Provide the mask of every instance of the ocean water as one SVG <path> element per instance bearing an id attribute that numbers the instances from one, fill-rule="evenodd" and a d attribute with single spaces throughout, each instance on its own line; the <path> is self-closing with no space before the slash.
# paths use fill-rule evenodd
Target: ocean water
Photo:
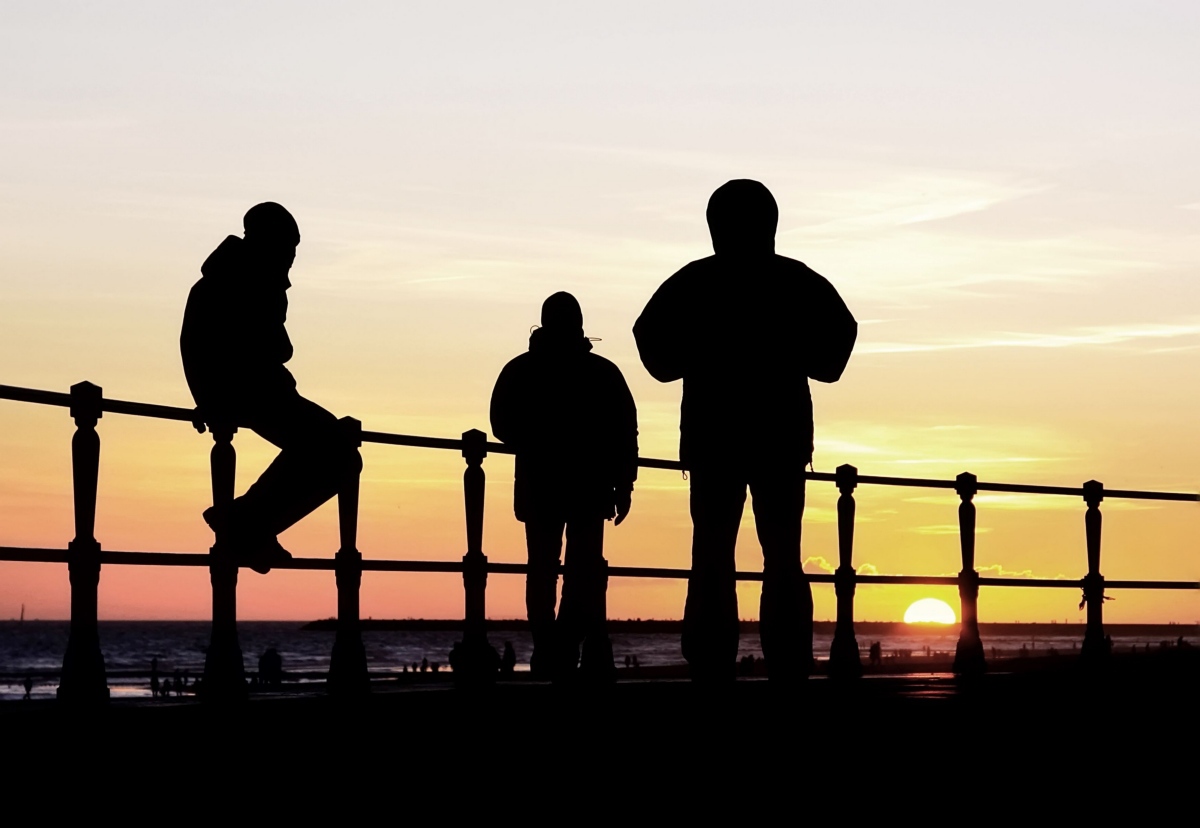
<path id="1" fill-rule="evenodd" d="M 113 696 L 150 696 L 149 677 L 153 658 L 161 676 L 183 675 L 190 679 L 201 674 L 211 625 L 207 622 L 111 622 L 100 623 L 100 639 Z M 33 680 L 33 697 L 49 698 L 55 694 L 70 627 L 67 621 L 0 622 L 0 700 L 21 699 L 26 675 Z M 273 646 L 282 657 L 284 671 L 302 681 L 320 680 L 327 670 L 334 639 L 334 632 L 302 630 L 303 622 L 239 622 L 239 636 L 247 672 L 256 672 L 259 656 Z M 425 659 L 448 672 L 448 653 L 462 633 L 447 631 L 369 631 L 362 633 L 370 672 L 382 676 L 398 673 Z M 953 655 L 958 635 L 958 626 L 942 628 L 905 628 L 872 637 L 860 631 L 858 637 L 864 663 L 872 640 L 879 640 L 885 658 L 908 658 L 918 671 L 923 657 L 935 663 Z M 677 633 L 613 633 L 614 656 L 620 665 L 628 655 L 643 666 L 683 665 Z M 1066 625 L 1048 636 L 1044 628 L 1036 635 L 983 636 L 989 654 L 1014 655 L 1024 646 L 1028 655 L 1073 652 L 1083 638 L 1081 625 Z M 492 644 L 501 649 L 505 641 L 511 642 L 517 657 L 517 670 L 527 670 L 532 644 L 528 631 L 495 631 L 488 633 Z M 1164 635 L 1113 635 L 1116 652 L 1160 646 Z M 738 656 L 762 656 L 757 633 L 742 633 Z M 819 633 L 814 636 L 814 650 L 819 660 L 827 657 L 832 635 Z M 1182 624 L 1177 631 L 1195 646 L 1197 627 Z"/>

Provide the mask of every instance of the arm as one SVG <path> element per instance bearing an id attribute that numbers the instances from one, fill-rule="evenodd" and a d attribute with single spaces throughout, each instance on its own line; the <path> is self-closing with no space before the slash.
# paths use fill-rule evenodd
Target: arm
<path id="1" fill-rule="evenodd" d="M 850 311 L 832 284 L 811 270 L 812 281 L 807 303 L 808 317 L 805 321 L 805 342 L 809 378 L 830 384 L 839 380 L 847 364 L 857 338 L 857 323 Z"/>
<path id="2" fill-rule="evenodd" d="M 518 408 L 521 395 L 517 374 L 514 364 L 510 361 L 501 372 L 495 384 L 490 403 L 490 421 L 494 437 L 504 443 L 518 447 L 522 441 L 522 420 Z"/>
<path id="3" fill-rule="evenodd" d="M 652 376 L 661 382 L 669 382 L 681 379 L 686 371 L 687 340 L 686 336 L 687 318 L 684 284 L 688 268 L 684 267 L 662 284 L 651 298 L 634 326 L 633 331 L 643 365 Z"/>
<path id="4" fill-rule="evenodd" d="M 636 404 L 621 372 L 613 365 L 614 381 L 614 428 L 615 444 L 613 477 L 616 514 L 615 525 L 620 525 L 631 510 L 632 491 L 638 474 L 638 437 Z"/>

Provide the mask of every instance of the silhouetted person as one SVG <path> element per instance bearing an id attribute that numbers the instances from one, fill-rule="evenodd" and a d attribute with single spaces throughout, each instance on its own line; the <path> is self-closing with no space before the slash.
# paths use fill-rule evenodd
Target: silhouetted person
<path id="1" fill-rule="evenodd" d="M 258 665 L 260 682 L 265 688 L 278 689 L 282 683 L 282 658 L 275 647 L 268 647 L 260 657 Z"/>
<path id="2" fill-rule="evenodd" d="M 152 698 L 156 698 L 159 696 L 160 688 L 160 682 L 158 674 L 157 659 L 155 656 L 151 662 L 151 686 Z"/>
<path id="3" fill-rule="evenodd" d="M 802 472 L 812 459 L 813 418 L 808 378 L 831 383 L 840 378 L 856 339 L 857 323 L 831 284 L 799 261 L 776 255 L 773 244 L 779 214 L 774 198 L 760 182 L 736 179 L 720 187 L 709 200 L 707 218 L 715 255 L 688 264 L 659 287 L 635 325 L 634 332 L 643 364 L 662 383 L 683 379 L 680 458 L 689 471 L 693 527 L 692 566 L 684 617 L 683 651 L 695 679 L 733 679 L 739 638 L 734 549 L 748 487 L 751 493 L 757 531 L 764 555 L 764 579 L 760 610 L 762 647 L 768 674 L 774 680 L 806 677 L 812 665 L 812 602 L 810 586 L 801 566 L 800 544 L 805 488 Z"/>
<path id="4" fill-rule="evenodd" d="M 284 207 L 269 201 L 251 208 L 244 217 L 244 238 L 228 236 L 201 266 L 202 275 L 189 294 L 180 340 L 185 375 L 202 419 L 210 425 L 247 427 L 282 450 L 250 490 L 234 501 L 227 530 L 238 561 L 263 574 L 291 557 L 279 543 L 276 536 L 331 498 L 362 465 L 358 451 L 343 438 L 335 416 L 297 393 L 295 380 L 284 364 L 292 358 L 292 346 L 286 330 L 288 276 L 300 239 L 297 223 Z M 211 508 L 203 515 L 211 527 L 217 518 Z"/>
<path id="5" fill-rule="evenodd" d="M 420 665 L 420 669 L 422 673 L 427 672 L 429 668 L 429 663 L 427 658 L 423 657 Z"/>
<path id="6" fill-rule="evenodd" d="M 505 641 L 503 653 L 500 666 L 502 674 L 510 678 L 515 671 L 516 659 L 515 651 L 510 641 Z"/>
<path id="7" fill-rule="evenodd" d="M 31 676 L 27 675 L 24 680 L 23 686 L 24 688 L 24 693 L 23 700 L 30 700 L 33 686 L 33 682 Z"/>
<path id="8" fill-rule="evenodd" d="M 880 666 L 882 659 L 881 643 L 877 641 L 871 644 L 869 650 L 869 663 L 873 666 Z"/>
<path id="9" fill-rule="evenodd" d="M 581 671 L 599 679 L 610 678 L 615 668 L 606 623 L 607 564 L 603 556 L 604 522 L 615 517 L 618 526 L 628 515 L 637 468 L 637 424 L 635 402 L 621 373 L 613 363 L 591 352 L 592 344 L 584 335 L 582 310 L 573 295 L 561 291 L 544 300 L 540 326 L 530 334 L 529 350 L 510 361 L 499 375 L 491 399 L 490 418 L 494 435 L 516 451 L 515 516 L 525 524 L 529 565 L 526 584 L 526 604 L 533 640 L 530 668 L 536 677 L 566 677 L 580 665 L 580 644 L 583 648 Z M 555 620 L 556 588 L 565 530 L 566 544 L 562 600 Z"/>

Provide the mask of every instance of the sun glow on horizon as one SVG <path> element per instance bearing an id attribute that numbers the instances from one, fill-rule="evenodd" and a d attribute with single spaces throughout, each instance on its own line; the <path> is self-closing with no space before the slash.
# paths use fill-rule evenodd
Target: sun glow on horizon
<path id="1" fill-rule="evenodd" d="M 904 617 L 904 622 L 908 624 L 919 623 L 931 623 L 951 625 L 957 621 L 954 610 L 946 602 L 933 598 L 925 598 L 916 601 L 907 608 Z"/>

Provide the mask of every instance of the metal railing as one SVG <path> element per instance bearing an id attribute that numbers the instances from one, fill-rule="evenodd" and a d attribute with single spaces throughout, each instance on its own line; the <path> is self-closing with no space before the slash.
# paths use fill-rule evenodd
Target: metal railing
<path id="1" fill-rule="evenodd" d="M 1106 589 L 1200 589 L 1200 581 L 1107 580 L 1100 574 L 1101 522 L 1100 503 L 1106 498 L 1200 502 L 1200 494 L 1106 489 L 1098 480 L 1071 487 L 980 482 L 969 472 L 950 480 L 859 475 L 855 466 L 842 465 L 833 473 L 803 472 L 807 480 L 834 483 L 841 494 L 837 502 L 839 562 L 833 574 L 809 574 L 809 581 L 835 585 L 837 613 L 828 666 L 833 675 L 854 676 L 863 672 L 853 622 L 856 584 L 909 584 L 957 586 L 962 604 L 954 670 L 961 675 L 979 674 L 986 666 L 977 613 L 979 587 L 1081 588 L 1088 615 L 1080 658 L 1090 664 L 1102 663 L 1110 655 L 1102 621 Z M 196 410 L 105 398 L 100 387 L 83 381 L 64 393 L 0 385 L 0 399 L 68 408 L 76 426 L 72 447 L 75 538 L 63 549 L 0 546 L 0 561 L 67 563 L 71 587 L 70 631 L 58 694 L 65 701 L 94 702 L 109 697 L 98 632 L 97 597 L 101 565 L 208 566 L 212 585 L 212 637 L 206 656 L 202 688 L 207 699 L 237 698 L 247 691 L 236 622 L 237 562 L 220 530 L 209 553 L 170 553 L 103 550 L 94 536 L 100 444 L 97 426 L 104 412 L 178 421 L 212 432 L 214 443 L 210 456 L 214 507 L 220 514 L 234 501 L 235 426 L 202 422 Z M 459 451 L 465 459 L 466 554 L 460 562 L 364 559 L 357 547 L 359 476 L 338 493 L 340 548 L 333 559 L 294 558 L 279 569 L 334 571 L 338 596 L 337 628 L 328 677 L 330 692 L 351 695 L 368 690 L 368 675 L 360 625 L 359 596 L 362 572 L 434 572 L 463 574 L 465 598 L 463 637 L 453 666 L 458 680 L 488 680 L 498 659 L 485 634 L 487 574 L 525 574 L 525 564 L 489 563 L 482 549 L 485 479 L 483 462 L 488 453 L 513 454 L 511 447 L 488 441 L 484 431 L 470 430 L 457 440 L 362 430 L 359 420 L 341 419 L 346 441 Z M 953 489 L 961 499 L 958 511 L 962 569 L 957 576 L 867 575 L 856 572 L 852 561 L 856 487 L 865 485 Z M 980 491 L 1078 497 L 1083 500 L 1088 573 L 1080 580 L 982 577 L 975 570 L 975 495 Z M 685 579 L 691 571 L 683 568 L 607 566 L 608 576 Z M 680 462 L 641 457 L 641 468 L 684 470 Z M 763 580 L 762 572 L 737 571 L 738 580 Z"/>

